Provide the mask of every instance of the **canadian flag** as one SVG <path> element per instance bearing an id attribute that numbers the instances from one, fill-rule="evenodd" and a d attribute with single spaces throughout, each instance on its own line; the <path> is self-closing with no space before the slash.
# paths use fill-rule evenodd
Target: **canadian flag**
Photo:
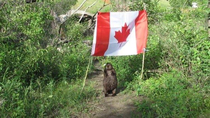
<path id="1" fill-rule="evenodd" d="M 136 55 L 144 52 L 144 50 L 146 47 L 148 33 L 148 29 L 147 16 L 145 9 L 141 11 L 121 12 L 103 12 L 105 13 L 100 12 L 98 13 L 97 18 L 94 34 L 94 36 L 91 55 L 94 56 L 119 56 L 132 55 Z"/>

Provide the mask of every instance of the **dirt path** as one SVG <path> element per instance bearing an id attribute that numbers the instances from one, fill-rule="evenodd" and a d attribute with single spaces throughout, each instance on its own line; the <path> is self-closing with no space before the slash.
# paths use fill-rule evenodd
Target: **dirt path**
<path id="1" fill-rule="evenodd" d="M 95 103 L 91 103 L 91 107 L 93 107 L 93 110 L 90 112 L 89 117 L 94 118 L 139 118 L 140 114 L 136 111 L 136 108 L 134 104 L 136 100 L 141 100 L 141 98 L 140 97 L 136 97 L 134 93 L 127 93 L 125 94 L 121 91 L 123 90 L 118 90 L 117 95 L 113 97 L 112 96 L 108 97 L 104 97 L 104 95 L 102 91 L 103 89 L 102 82 L 103 78 L 103 74 L 102 69 L 99 64 L 96 64 L 97 71 L 94 71 L 92 75 L 87 81 L 87 83 L 90 82 L 94 82 L 94 86 L 96 90 L 97 90 L 99 94 L 97 98 L 97 102 Z"/>

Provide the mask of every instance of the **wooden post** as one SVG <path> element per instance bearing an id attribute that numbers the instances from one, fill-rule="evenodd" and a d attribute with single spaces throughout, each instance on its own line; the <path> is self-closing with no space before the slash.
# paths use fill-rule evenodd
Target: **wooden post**
<path id="1" fill-rule="evenodd" d="M 91 63 L 92 65 L 92 59 L 93 59 L 90 55 L 89 60 L 89 61 L 86 72 L 84 79 L 82 88 L 80 94 L 83 92 L 85 86 L 88 73 L 90 66 Z"/>
<path id="2" fill-rule="evenodd" d="M 144 66 L 145 54 L 146 49 L 144 49 L 143 52 L 142 65 L 141 73 L 140 78 L 141 79 L 139 80 L 143 79 Z M 144 10 L 146 10 L 146 5 L 147 4 L 143 3 Z M 140 80 L 139 82 L 140 85 Z"/>
<path id="3" fill-rule="evenodd" d="M 141 71 L 140 80 L 143 79 L 144 66 L 145 54 L 145 49 L 144 49 L 142 61 L 142 67 Z"/>
<path id="4" fill-rule="evenodd" d="M 208 15 L 208 36 L 210 39 L 210 12 Z M 208 6 L 210 9 L 210 0 L 208 0 Z"/>

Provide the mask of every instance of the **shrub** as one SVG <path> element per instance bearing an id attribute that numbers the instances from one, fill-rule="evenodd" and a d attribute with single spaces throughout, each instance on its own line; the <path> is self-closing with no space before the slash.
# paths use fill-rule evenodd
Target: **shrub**
<path id="1" fill-rule="evenodd" d="M 76 41 L 67 44 L 63 44 L 61 50 L 59 51 L 54 47 L 47 45 L 48 41 L 53 37 L 50 32 L 49 28 L 52 18 L 50 15 L 50 11 L 49 7 L 51 3 L 43 3 L 25 4 L 20 0 L 13 2 L 9 0 L 4 8 L 0 10 L 0 15 L 4 16 L 0 22 L 0 45 L 0 107 L 0 111 L 1 117 L 31 117 L 58 116 L 61 112 L 63 108 L 72 108 L 76 109 L 75 112 L 83 110 L 80 109 L 87 109 L 85 103 L 86 103 L 85 99 L 94 97 L 95 92 L 91 87 L 84 90 L 84 93 L 80 94 L 82 86 L 80 78 L 83 77 L 88 63 L 89 54 L 87 48 L 81 42 L 82 37 L 80 31 L 81 26 L 71 30 L 76 34 L 71 39 Z M 78 102 L 82 104 L 81 106 L 77 106 Z M 80 38 L 77 40 L 73 38 Z M 77 80 L 78 82 L 73 82 Z"/>
<path id="2" fill-rule="evenodd" d="M 192 0 L 169 0 L 170 5 L 175 8 L 181 8 L 185 7 L 193 5 L 192 4 Z"/>
<path id="3" fill-rule="evenodd" d="M 149 78 L 151 79 L 145 81 L 141 81 L 141 84 L 139 85 L 138 94 L 140 94 L 148 97 L 148 100 L 143 101 L 143 102 L 138 104 L 139 111 L 143 113 L 143 117 L 153 116 L 158 117 L 194 117 L 198 116 L 204 111 L 208 110 L 209 108 L 208 104 L 209 100 L 210 99 L 206 98 L 204 93 L 198 91 L 201 89 L 198 85 L 190 83 L 189 82 L 187 78 L 183 76 L 176 72 L 172 72 L 174 73 L 163 74 L 160 78 Z M 150 110 L 148 112 L 148 109 L 152 109 Z"/>
<path id="4" fill-rule="evenodd" d="M 28 87 L 24 87 L 19 80 L 14 78 L 11 80 L 6 80 L 6 78 L 3 79 L 6 81 L 0 82 L 1 87 L 0 88 L 0 99 L 1 105 L 0 109 L 1 117 L 49 117 L 70 116 L 75 115 L 79 112 L 85 112 L 84 109 L 88 110 L 87 106 L 86 105 L 86 101 L 89 100 L 94 99 L 96 96 L 96 91 L 90 86 L 85 88 L 81 94 L 82 83 L 81 80 L 76 82 L 72 82 L 70 83 L 66 81 L 61 81 L 57 83 L 56 83 L 52 81 L 48 83 L 49 84 L 43 86 L 41 85 L 41 81 L 37 80 L 35 83 L 31 82 L 31 83 Z M 37 85 L 38 83 L 39 87 L 37 89 Z M 65 111 L 63 111 L 67 109 L 69 110 Z"/>
<path id="5" fill-rule="evenodd" d="M 133 3 L 129 5 L 130 10 L 135 11 L 135 10 L 139 11 L 144 9 L 144 3 L 145 5 L 148 17 L 149 23 L 155 23 L 159 21 L 160 15 L 159 16 L 160 11 L 161 11 L 159 6 L 158 5 L 159 0 L 152 0 L 154 1 L 150 0 L 135 0 L 132 2 Z"/>

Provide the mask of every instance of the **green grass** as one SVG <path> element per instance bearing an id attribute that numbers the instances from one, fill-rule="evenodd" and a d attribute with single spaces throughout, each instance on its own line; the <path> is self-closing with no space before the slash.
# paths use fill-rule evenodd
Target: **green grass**
<path id="1" fill-rule="evenodd" d="M 0 85 L 3 85 L 4 90 L 0 91 L 0 100 L 4 102 L 1 104 L 0 111 L 1 117 L 36 117 L 65 117 L 78 116 L 79 118 L 78 114 L 88 112 L 90 108 L 86 105 L 88 101 L 93 101 L 96 96 L 97 92 L 94 90 L 92 85 L 86 86 L 83 91 L 84 92 L 81 92 L 82 84 L 82 80 L 77 80 L 74 82 L 68 82 L 64 80 L 60 82 L 56 83 L 52 81 L 46 85 L 42 86 L 40 84 L 40 81 L 34 82 L 36 83 L 31 83 L 31 85 L 27 87 L 23 87 L 20 81 L 14 79 L 14 80 L 9 81 L 9 80 L 2 83 L 0 81 Z M 34 84 L 36 87 L 36 84 L 40 85 L 38 88 L 34 88 Z"/>
<path id="2" fill-rule="evenodd" d="M 93 13 L 93 14 L 97 12 L 103 5 L 104 4 L 103 0 L 98 0 L 97 3 L 87 10 L 87 12 Z M 80 10 L 84 10 L 95 2 L 97 0 L 88 0 L 83 6 Z M 108 5 L 101 10 L 103 12 L 105 12 L 110 11 L 111 7 L 111 5 Z M 84 0 L 78 0 L 77 4 L 71 9 L 77 9 Z"/>
<path id="3" fill-rule="evenodd" d="M 159 4 L 162 8 L 166 8 L 170 7 L 169 1 L 164 0 L 160 0 L 159 3 Z"/>
<path id="4" fill-rule="evenodd" d="M 160 6 L 155 9 L 148 9 L 152 15 L 148 18 L 154 18 L 154 24 L 149 23 L 148 52 L 146 53 L 145 66 L 145 80 L 139 81 L 139 74 L 141 67 L 142 56 L 112 57 L 110 58 L 118 74 L 120 87 L 128 87 L 128 91 L 130 90 L 137 91 L 139 95 L 143 95 L 147 97 L 143 102 L 137 104 L 138 110 L 144 117 L 205 117 L 209 116 L 210 110 L 209 83 L 208 79 L 209 75 L 209 51 L 210 43 L 207 38 L 207 33 L 204 26 L 204 20 L 207 16 L 207 11 L 201 7 L 192 11 L 182 13 L 178 10 L 174 11 L 167 9 L 171 5 L 165 0 L 160 0 Z M 32 37 L 31 40 L 25 41 L 24 46 L 20 47 L 16 50 L 3 43 L 0 54 L 0 65 L 5 69 L 0 67 L 2 80 L 0 78 L 0 111 L 1 117 L 76 117 L 80 117 L 81 113 L 88 113 L 91 109 L 88 103 L 96 101 L 96 95 L 98 94 L 92 85 L 87 85 L 81 95 L 82 81 L 80 78 L 84 76 L 84 72 L 86 68 L 87 60 L 86 50 L 82 44 L 78 39 L 85 39 L 79 29 L 84 29 L 79 25 L 73 27 L 67 22 L 68 35 L 73 41 L 78 42 L 67 45 L 70 52 L 61 53 L 51 47 L 44 49 L 38 49 L 39 45 L 32 46 L 36 44 L 34 36 L 39 33 L 26 34 Z M 24 29 L 29 27 L 24 27 L 28 20 L 19 22 L 20 15 L 10 18 L 11 14 L 5 17 L 4 24 L 8 24 L 7 17 L 11 19 L 15 18 L 14 22 L 4 27 L 8 27 L 8 32 L 14 33 L 13 29 Z M 103 5 L 103 1 L 99 0 L 97 4 L 90 8 L 87 12 L 96 13 Z M 168 70 L 163 74 L 148 74 L 147 71 L 153 69 Z M 95 0 L 88 0 L 81 10 L 85 9 L 92 4 Z M 111 4 L 103 9 L 100 11 L 111 11 Z M 33 27 L 37 29 L 36 23 L 40 23 L 39 19 L 44 17 L 39 16 Z M 77 8 L 83 0 L 79 0 L 73 9 Z M 159 13 L 159 8 L 168 10 Z M 29 18 L 25 12 L 21 16 Z M 6 35 L 1 39 L 9 39 Z M 141 7 L 137 4 L 137 10 Z M 32 15 L 37 18 L 37 14 Z M 12 37 L 17 35 L 9 35 Z M 2 17 L 5 14 L 1 13 Z M 14 48 L 17 45 L 13 44 Z M 47 14 L 50 12 L 43 12 Z M 44 18 L 43 21 L 48 20 Z M 25 81 L 27 79 L 30 81 Z"/>
<path id="5" fill-rule="evenodd" d="M 137 105 L 139 110 L 142 114 L 142 117 L 156 117 L 154 116 L 163 117 L 172 117 L 176 118 L 187 117 L 196 117 L 201 116 L 202 113 L 203 117 L 209 113 L 209 104 L 210 100 L 209 98 L 205 98 L 206 95 L 198 91 L 201 89 L 199 85 L 190 83 L 187 78 L 183 76 L 176 72 L 172 72 L 172 73 L 163 74 L 161 77 L 157 78 L 151 78 L 145 81 L 142 81 L 138 88 L 139 88 L 139 94 L 143 95 L 148 97 L 150 99 L 142 101 L 141 103 Z"/>

